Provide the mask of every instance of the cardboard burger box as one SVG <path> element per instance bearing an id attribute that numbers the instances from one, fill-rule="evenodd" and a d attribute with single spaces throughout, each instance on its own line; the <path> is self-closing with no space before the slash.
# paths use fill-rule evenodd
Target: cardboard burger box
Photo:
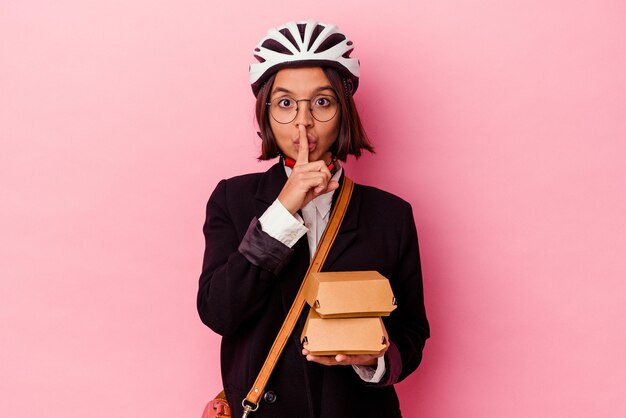
<path id="1" fill-rule="evenodd" d="M 389 281 L 377 271 L 352 271 L 350 272 L 325 272 L 313 273 L 304 291 L 305 297 L 311 308 L 301 336 L 304 348 L 315 355 L 354 354 L 376 354 L 386 347 L 388 337 L 381 317 L 389 315 L 396 307 L 395 299 Z"/>
<path id="2" fill-rule="evenodd" d="M 314 355 L 357 354 L 376 354 L 385 348 L 388 339 L 381 317 L 349 318 L 340 318 L 326 319 L 319 317 L 312 308 L 302 331 L 301 339 L 304 348 Z"/>
<path id="3" fill-rule="evenodd" d="M 324 272 L 312 273 L 307 285 L 304 290 L 307 303 L 323 318 L 338 318 L 387 316 L 396 308 L 395 301 L 391 287 L 387 278 L 375 271 L 350 271 L 346 272 Z"/>

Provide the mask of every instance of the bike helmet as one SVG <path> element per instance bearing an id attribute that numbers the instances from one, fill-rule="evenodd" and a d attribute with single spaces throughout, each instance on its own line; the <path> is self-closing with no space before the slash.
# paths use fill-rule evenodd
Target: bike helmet
<path id="1" fill-rule="evenodd" d="M 358 59 L 349 57 L 354 48 L 351 40 L 334 25 L 313 20 L 308 21 L 290 22 L 276 28 L 269 30 L 267 36 L 261 40 L 254 50 L 254 56 L 259 62 L 250 65 L 250 81 L 253 92 L 256 97 L 264 82 L 273 74 L 281 69 L 308 66 L 329 66 L 335 68 L 344 76 L 350 93 L 354 94 L 358 86 L 360 72 Z"/>

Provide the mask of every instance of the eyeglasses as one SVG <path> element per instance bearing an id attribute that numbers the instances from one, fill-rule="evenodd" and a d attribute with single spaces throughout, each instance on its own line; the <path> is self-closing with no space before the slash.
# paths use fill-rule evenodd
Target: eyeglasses
<path id="1" fill-rule="evenodd" d="M 326 122 L 330 120 L 336 115 L 338 107 L 337 98 L 327 95 L 319 95 L 309 99 L 303 99 L 297 100 L 287 96 L 279 97 L 265 104 L 270 107 L 270 114 L 275 121 L 282 124 L 287 124 L 292 122 L 297 116 L 299 102 L 305 101 L 309 102 L 309 109 L 313 118 L 320 122 Z"/>

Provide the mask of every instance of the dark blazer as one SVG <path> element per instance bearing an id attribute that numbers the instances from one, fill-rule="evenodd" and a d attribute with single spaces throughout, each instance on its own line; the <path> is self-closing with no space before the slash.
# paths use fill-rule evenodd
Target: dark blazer
<path id="1" fill-rule="evenodd" d="M 366 384 L 350 366 L 328 367 L 306 361 L 299 338 L 306 314 L 305 310 L 270 379 L 255 418 L 271 417 L 294 418 L 400 417 L 399 403 L 393 385 L 415 370 L 421 361 L 424 344 L 430 333 L 424 307 L 422 281 L 417 237 L 411 206 L 400 198 L 378 189 L 356 184 L 351 201 L 338 234 L 322 270 L 328 271 L 376 270 L 389 279 L 399 306 L 384 321 L 391 344 L 385 356 L 387 372 L 379 384 Z M 201 320 L 214 331 L 223 336 L 221 350 L 221 367 L 224 387 L 235 417 L 241 415 L 241 403 L 252 385 L 293 300 L 308 266 L 310 258 L 306 237 L 302 237 L 293 248 L 289 248 L 262 231 L 257 220 L 277 197 L 287 179 L 283 166 L 278 162 L 266 172 L 240 176 L 220 181 L 209 200 L 204 231 L 206 244 L 197 302 Z"/>

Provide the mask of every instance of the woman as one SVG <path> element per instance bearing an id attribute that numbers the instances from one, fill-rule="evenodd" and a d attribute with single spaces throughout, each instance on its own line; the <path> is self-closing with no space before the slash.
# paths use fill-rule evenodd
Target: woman
<path id="1" fill-rule="evenodd" d="M 359 83 L 359 60 L 350 57 L 352 42 L 333 25 L 309 21 L 289 23 L 270 31 L 254 50 L 258 62 L 250 67 L 251 86 L 256 97 L 256 115 L 262 142 L 261 160 L 280 157 L 279 161 L 265 173 L 250 174 L 220 181 L 209 200 L 204 231 L 206 246 L 198 295 L 198 311 L 203 322 L 223 337 L 221 351 L 222 380 L 234 416 L 241 416 L 241 404 L 257 375 L 292 303 L 328 220 L 330 211 L 344 174 L 338 162 L 352 155 L 358 158 L 363 150 L 373 151 L 363 129 L 352 97 Z M 417 237 L 410 205 L 396 196 L 371 187 L 356 185 L 342 224 L 322 271 L 376 270 L 390 280 L 398 306 L 384 322 L 389 338 L 388 346 L 376 355 L 313 356 L 304 350 L 299 339 L 306 312 L 301 317 L 272 374 L 255 417 L 400 417 L 399 403 L 393 385 L 418 368 L 429 329 L 423 302 L 422 282 Z"/>

